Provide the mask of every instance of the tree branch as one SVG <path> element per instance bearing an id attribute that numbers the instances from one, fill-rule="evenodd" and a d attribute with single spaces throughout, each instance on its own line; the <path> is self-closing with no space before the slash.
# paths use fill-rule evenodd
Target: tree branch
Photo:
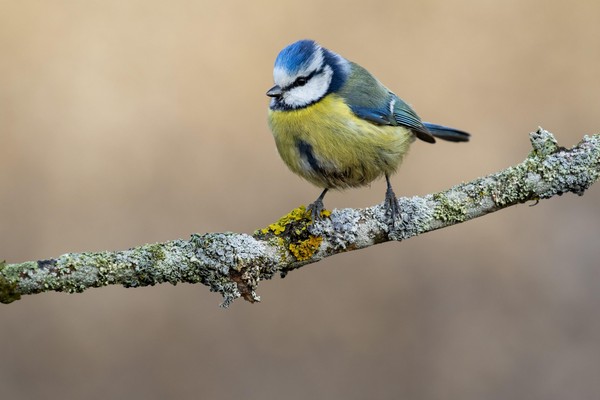
<path id="1" fill-rule="evenodd" d="M 360 209 L 346 209 L 323 212 L 326 218 L 312 225 L 303 206 L 292 211 L 278 221 L 252 234 L 222 233 L 193 234 L 189 240 L 177 240 L 155 244 L 149 244 L 123 251 L 91 253 L 69 253 L 53 259 L 12 264 L 0 263 L 0 302 L 7 303 L 20 299 L 21 295 L 53 291 L 73 293 L 82 292 L 89 288 L 117 284 L 127 287 L 138 287 L 164 283 L 203 283 L 213 291 L 221 293 L 224 298 L 222 305 L 226 307 L 239 296 L 251 302 L 260 300 L 256 292 L 259 281 L 272 278 L 277 272 L 283 276 L 292 270 L 339 253 L 359 249 L 392 240 L 400 241 L 427 232 L 469 220 L 515 204 L 544 199 L 570 192 L 580 195 L 597 180 L 600 174 L 600 135 L 588 136 L 571 149 L 559 147 L 551 133 L 540 128 L 530 135 L 533 150 L 522 163 L 482 178 L 455 186 L 445 191 L 424 196 L 398 199 L 402 216 L 391 229 L 381 205 Z"/>

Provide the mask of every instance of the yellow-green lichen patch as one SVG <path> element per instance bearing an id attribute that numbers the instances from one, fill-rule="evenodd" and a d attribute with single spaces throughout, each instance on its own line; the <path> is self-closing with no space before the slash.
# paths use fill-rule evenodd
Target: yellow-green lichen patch
<path id="1" fill-rule="evenodd" d="M 496 180 L 496 184 L 491 193 L 492 199 L 497 206 L 504 207 L 512 204 L 521 203 L 535 198 L 534 187 L 542 185 L 545 180 L 544 172 L 539 166 L 539 161 L 534 156 L 530 156 L 521 164 L 507 168 L 498 175 Z"/>
<path id="2" fill-rule="evenodd" d="M 310 234 L 309 229 L 312 223 L 310 213 L 305 206 L 300 206 L 282 217 L 276 222 L 266 227 L 255 232 L 255 237 L 265 239 L 274 244 L 282 251 L 282 257 L 290 253 L 297 261 L 305 261 L 311 258 L 319 248 L 323 240 L 321 236 Z M 325 218 L 330 216 L 331 212 L 327 210 L 323 210 L 320 215 Z"/>
<path id="3" fill-rule="evenodd" d="M 5 273 L 5 269 L 6 265 L 5 261 L 0 261 L 0 302 L 6 304 L 7 304 L 20 299 L 21 295 L 17 292 L 18 286 L 18 281 L 15 276 L 11 280 Z"/>
<path id="4" fill-rule="evenodd" d="M 298 222 L 303 220 L 307 220 L 307 223 L 310 219 L 310 214 L 306 210 L 306 206 L 300 206 L 282 217 L 276 222 L 269 225 L 265 228 L 259 230 L 257 231 L 265 235 L 271 233 L 275 235 L 279 235 L 284 232 L 288 225 L 294 222 Z"/>
<path id="5" fill-rule="evenodd" d="M 328 210 L 325 209 L 321 211 L 321 217 L 326 218 L 331 216 L 331 212 L 332 211 Z"/>
<path id="6" fill-rule="evenodd" d="M 269 225 L 265 228 L 263 228 L 255 232 L 255 234 L 259 234 L 266 235 L 270 233 L 276 235 L 281 235 L 290 225 L 294 223 L 305 222 L 305 224 L 311 223 L 311 219 L 310 212 L 307 211 L 306 206 L 302 205 L 282 217 L 276 222 Z M 331 215 L 331 211 L 327 210 L 321 210 L 321 217 L 327 218 Z"/>
<path id="7" fill-rule="evenodd" d="M 322 237 L 310 235 L 308 239 L 294 243 L 290 243 L 289 248 L 290 251 L 298 261 L 304 261 L 310 259 L 319 248 L 322 242 Z"/>
<path id="8" fill-rule="evenodd" d="M 458 199 L 453 197 L 448 192 L 443 194 L 436 194 L 432 197 L 437 203 L 433 213 L 434 218 L 446 222 L 462 222 L 466 220 L 467 212 L 466 205 Z"/>
<path id="9" fill-rule="evenodd" d="M 150 257 L 153 261 L 154 264 L 158 263 L 165 260 L 165 256 L 164 245 L 159 243 L 157 244 L 148 244 L 144 246 L 145 248 L 148 252 Z"/>

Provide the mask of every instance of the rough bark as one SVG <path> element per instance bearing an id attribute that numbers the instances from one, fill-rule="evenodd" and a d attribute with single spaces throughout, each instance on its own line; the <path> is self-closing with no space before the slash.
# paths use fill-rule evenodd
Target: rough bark
<path id="1" fill-rule="evenodd" d="M 568 192 L 580 195 L 599 178 L 600 170 L 600 135 L 587 136 L 577 145 L 569 149 L 559 147 L 552 134 L 540 128 L 529 135 L 533 149 L 523 162 L 482 178 L 457 185 L 445 191 L 425 196 L 399 199 L 400 219 L 393 224 L 388 221 L 381 205 L 360 209 L 345 209 L 324 212 L 324 219 L 313 224 L 303 207 L 297 208 L 276 222 L 250 235 L 241 233 L 221 233 L 193 234 L 189 240 L 177 240 L 155 244 L 149 244 L 123 251 L 91 253 L 69 253 L 53 259 L 12 264 L 0 263 L 0 302 L 7 303 L 20 299 L 21 295 L 53 291 L 79 293 L 89 288 L 117 284 L 127 287 L 137 287 L 165 283 L 202 283 L 225 297 L 222 305 L 226 307 L 236 298 L 241 297 L 252 302 L 260 300 L 256 290 L 260 281 L 271 278 L 278 273 L 283 276 L 292 270 L 339 253 L 359 249 L 392 240 L 399 241 L 427 232 L 466 221 L 520 203 L 545 199 Z"/>

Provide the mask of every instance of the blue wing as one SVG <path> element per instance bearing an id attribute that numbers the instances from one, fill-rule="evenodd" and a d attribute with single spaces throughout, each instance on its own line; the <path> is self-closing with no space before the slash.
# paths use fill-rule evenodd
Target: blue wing
<path id="1" fill-rule="evenodd" d="M 348 104 L 351 109 L 358 117 L 380 125 L 402 125 L 408 127 L 415 133 L 418 138 L 431 143 L 435 142 L 434 137 L 424 125 L 416 113 L 402 100 L 389 91 L 386 101 L 382 106 L 377 107 Z"/>
<path id="2" fill-rule="evenodd" d="M 355 115 L 361 118 L 369 121 L 379 125 L 396 125 L 395 121 L 388 112 L 385 111 L 385 110 L 349 104 L 349 106 Z"/>
<path id="3" fill-rule="evenodd" d="M 355 63 L 351 63 L 351 72 L 345 84 L 338 93 L 348 105 L 356 116 L 378 125 L 405 126 L 412 130 L 418 138 L 431 143 L 435 142 L 434 137 L 423 124 L 421 120 L 410 106 L 384 86 L 367 71 Z"/>

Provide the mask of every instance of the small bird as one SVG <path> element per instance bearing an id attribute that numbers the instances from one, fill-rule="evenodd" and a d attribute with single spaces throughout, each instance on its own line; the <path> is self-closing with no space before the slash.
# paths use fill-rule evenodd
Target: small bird
<path id="1" fill-rule="evenodd" d="M 382 84 L 364 68 L 321 46 L 312 40 L 300 40 L 284 48 L 278 55 L 275 61 L 273 74 L 275 85 L 265 93 L 271 98 L 268 119 L 280 156 L 291 170 L 323 190 L 318 199 L 307 207 L 314 221 L 322 218 L 324 196 L 331 189 L 341 189 L 364 186 L 384 175 L 387 183 L 384 205 L 388 217 L 394 222 L 400 213 L 396 196 L 390 182 L 390 177 L 398 168 L 411 143 L 417 138 L 429 143 L 435 143 L 435 137 L 454 142 L 464 142 L 469 140 L 470 135 L 460 130 L 423 122 L 410 106 Z"/>

